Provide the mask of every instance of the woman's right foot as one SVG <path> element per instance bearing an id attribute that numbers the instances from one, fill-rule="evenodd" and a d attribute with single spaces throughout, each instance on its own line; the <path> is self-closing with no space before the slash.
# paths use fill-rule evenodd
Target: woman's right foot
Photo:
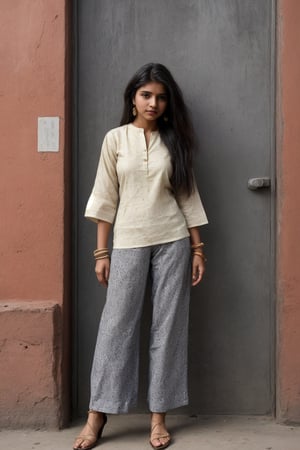
<path id="1" fill-rule="evenodd" d="M 150 444 L 154 449 L 161 450 L 166 448 L 170 445 L 171 441 L 171 437 L 166 428 L 165 422 L 165 418 L 166 414 L 164 413 L 152 413 L 151 422 Z"/>
<path id="2" fill-rule="evenodd" d="M 88 450 L 93 448 L 97 443 L 101 436 L 104 426 L 107 422 L 107 418 L 105 414 L 97 411 L 90 410 L 89 413 L 87 422 L 80 434 L 76 439 L 73 446 L 73 449 L 83 449 Z"/>

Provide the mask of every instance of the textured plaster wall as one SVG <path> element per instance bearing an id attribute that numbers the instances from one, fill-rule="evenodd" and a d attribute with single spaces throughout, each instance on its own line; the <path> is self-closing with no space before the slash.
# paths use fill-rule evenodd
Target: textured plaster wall
<path id="1" fill-rule="evenodd" d="M 24 427 L 28 426 L 41 427 L 56 427 L 61 416 L 61 410 L 60 406 L 61 386 L 58 382 L 61 363 L 61 353 L 60 348 L 62 339 L 61 332 L 61 309 L 58 305 L 51 302 L 34 302 L 13 303 L 0 304 L 0 325 L 1 335 L 0 350 L 1 354 L 0 363 L 1 378 L 0 389 L 0 407 L 1 427 Z"/>
<path id="2" fill-rule="evenodd" d="M 1 131 L 0 136 L 1 162 L 0 166 L 1 242 L 0 265 L 6 269 L 0 271 L 0 299 L 32 300 L 49 299 L 62 303 L 63 294 L 63 244 L 64 222 L 64 150 L 65 82 L 65 26 L 64 1 L 58 0 L 45 1 L 41 0 L 1 1 L 0 28 L 1 63 L 0 80 L 0 92 L 1 104 L 0 115 Z M 60 152 L 56 153 L 37 153 L 37 120 L 38 116 L 61 116 Z"/>
<path id="3" fill-rule="evenodd" d="M 299 199 L 300 189 L 300 90 L 300 61 L 299 54 L 300 32 L 300 2 L 296 0 L 279 0 L 278 5 L 278 127 L 278 239 L 277 245 L 278 251 L 277 259 L 278 275 L 278 335 L 277 396 L 277 416 L 279 420 L 290 422 L 300 422 L 300 274 L 300 203 Z"/>
<path id="4" fill-rule="evenodd" d="M 1 375 L 0 398 L 0 422 L 6 426 L 60 426 L 67 415 L 64 405 L 68 406 L 67 391 L 68 362 L 63 350 L 68 347 L 68 267 L 67 262 L 69 241 L 65 232 L 68 225 L 68 193 L 66 189 L 69 179 L 68 134 L 64 131 L 71 126 L 66 121 L 68 99 L 66 61 L 68 44 L 67 39 L 69 14 L 66 10 L 67 0 L 2 0 L 0 6 L 0 46 L 1 60 L 0 83 L 0 149 L 1 153 L 0 174 L 0 203 L 1 207 L 0 234 L 0 366 Z M 39 116 L 60 116 L 60 144 L 58 153 L 37 153 L 37 120 Z"/>

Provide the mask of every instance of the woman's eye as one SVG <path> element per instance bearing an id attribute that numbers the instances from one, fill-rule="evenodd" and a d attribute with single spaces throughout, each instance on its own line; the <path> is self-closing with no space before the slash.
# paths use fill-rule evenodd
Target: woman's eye
<path id="1" fill-rule="evenodd" d="M 160 95 L 158 95 L 157 98 L 158 101 L 166 102 L 167 100 L 167 96 L 164 94 Z M 151 93 L 143 92 L 142 91 L 141 95 L 143 98 L 148 99 L 150 98 L 152 94 Z"/>

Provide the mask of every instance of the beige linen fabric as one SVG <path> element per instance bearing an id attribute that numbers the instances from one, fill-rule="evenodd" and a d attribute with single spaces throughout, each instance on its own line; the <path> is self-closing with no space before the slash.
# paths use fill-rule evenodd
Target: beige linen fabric
<path id="1" fill-rule="evenodd" d="M 114 248 L 128 248 L 141 247 L 175 241 L 189 236 L 188 228 L 207 224 L 207 219 L 197 188 L 190 197 L 181 196 L 176 199 L 173 194 L 170 182 L 172 171 L 171 159 L 168 150 L 162 141 L 158 131 L 152 132 L 149 144 L 147 149 L 144 133 L 144 129 L 135 127 L 132 123 L 109 131 L 104 139 L 94 186 L 86 207 L 85 216 L 94 221 L 103 220 L 114 224 Z"/>

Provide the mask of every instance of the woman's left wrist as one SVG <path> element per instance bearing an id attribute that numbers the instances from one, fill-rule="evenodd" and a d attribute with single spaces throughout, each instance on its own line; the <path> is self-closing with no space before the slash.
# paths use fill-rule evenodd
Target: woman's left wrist
<path id="1" fill-rule="evenodd" d="M 202 260 L 204 262 L 208 261 L 202 249 L 204 247 L 204 243 L 203 242 L 199 242 L 197 243 L 191 244 L 192 255 L 195 256 L 199 256 Z"/>

